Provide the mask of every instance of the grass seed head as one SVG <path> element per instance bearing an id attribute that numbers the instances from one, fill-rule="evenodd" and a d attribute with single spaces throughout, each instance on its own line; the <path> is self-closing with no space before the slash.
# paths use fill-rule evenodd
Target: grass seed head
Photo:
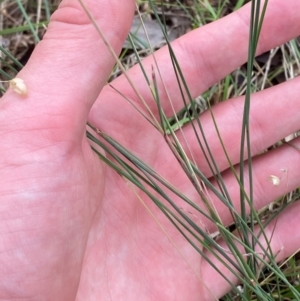
<path id="1" fill-rule="evenodd" d="M 15 78 L 11 80 L 10 79 L 9 84 L 10 88 L 14 90 L 17 94 L 23 95 L 27 95 L 27 87 L 24 82 L 23 79 L 19 78 Z"/>
<path id="2" fill-rule="evenodd" d="M 269 181 L 275 186 L 279 186 L 280 184 L 280 180 L 277 176 L 271 175 L 269 177 Z"/>

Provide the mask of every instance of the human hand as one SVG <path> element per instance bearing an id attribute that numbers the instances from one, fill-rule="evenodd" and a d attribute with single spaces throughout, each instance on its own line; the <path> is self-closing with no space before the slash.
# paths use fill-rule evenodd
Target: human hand
<path id="1" fill-rule="evenodd" d="M 25 80 L 29 90 L 28 98 L 22 99 L 11 90 L 2 98 L 0 106 L 0 129 L 1 141 L 0 152 L 2 184 L 0 190 L 1 276 L 0 299 L 42 300 L 197 300 L 210 300 L 212 291 L 217 298 L 223 295 L 230 287 L 171 226 L 152 203 L 146 199 L 148 206 L 157 216 L 189 265 L 184 260 L 136 197 L 122 178 L 103 164 L 92 151 L 85 137 L 85 124 L 87 119 L 94 125 L 130 149 L 192 199 L 199 203 L 198 196 L 170 152 L 163 138 L 122 98 L 108 86 L 103 87 L 113 65 L 114 61 L 77 2 L 65 0 L 55 14 L 46 35 L 19 76 Z M 231 16 L 190 33 L 172 44 L 193 96 L 197 96 L 247 60 L 249 5 Z M 299 129 L 299 79 L 278 86 L 252 96 L 252 153 L 256 154 L 281 138 Z M 284 146 L 254 160 L 255 207 L 259 209 L 287 191 L 300 185 L 299 154 L 294 148 Z M 300 5 L 296 0 L 287 4 L 274 0 L 269 4 L 258 50 L 261 53 L 298 35 L 299 27 L 298 13 Z M 87 2 L 103 31 L 115 49 L 119 51 L 129 30 L 134 9 L 134 1 L 102 1 L 88 0 Z M 214 107 L 214 113 L 230 157 L 237 164 L 243 103 L 240 97 Z M 295 228 L 300 225 L 296 215 L 299 205 L 296 203 L 279 217 L 271 243 L 274 254 L 284 246 L 277 259 L 284 258 L 299 248 L 299 234 L 285 235 L 290 227 Z M 228 166 L 217 138 L 209 114 L 204 113 L 201 118 L 212 149 L 230 192 L 238 209 L 239 191 L 234 179 L 226 170 Z M 174 82 L 175 80 L 166 48 L 156 52 L 160 68 L 176 109 L 181 105 Z M 154 109 L 151 96 L 138 67 L 129 70 L 129 75 L 149 104 Z M 132 99 L 139 102 L 123 76 L 113 81 L 113 86 Z M 281 185 L 275 189 L 266 179 L 283 167 L 288 170 L 289 177 L 283 177 Z M 206 176 L 211 176 L 195 144 L 192 152 L 197 155 L 197 164 Z M 219 214 L 225 224 L 231 223 L 230 216 L 224 207 L 216 203 Z M 144 60 L 145 68 L 151 73 L 152 58 Z M 273 121 L 280 114 L 280 126 L 274 126 Z M 192 137 L 190 127 L 185 127 L 185 135 Z M 207 230 L 214 232 L 213 224 L 206 223 Z M 166 100 L 164 106 L 167 113 L 172 113 Z M 236 282 L 235 277 L 228 275 L 230 281 Z M 161 97 L 166 97 L 161 88 Z M 273 229 L 271 224 L 266 231 Z"/>

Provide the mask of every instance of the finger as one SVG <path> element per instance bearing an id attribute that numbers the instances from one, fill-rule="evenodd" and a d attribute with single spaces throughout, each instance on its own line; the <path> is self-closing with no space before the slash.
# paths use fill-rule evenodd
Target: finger
<path id="1" fill-rule="evenodd" d="M 276 255 L 276 259 L 278 262 L 294 254 L 300 247 L 300 231 L 294 231 L 291 236 L 291 229 L 298 229 L 300 226 L 300 220 L 298 216 L 300 208 L 300 203 L 296 202 L 281 213 L 277 219 L 272 221 L 265 229 L 266 236 L 270 242 L 272 253 Z M 221 277 L 219 273 L 215 271 L 212 267 L 206 260 L 202 260 L 201 262 L 203 270 L 203 279 L 213 279 L 213 281 L 207 281 L 207 290 L 206 294 L 207 298 L 202 298 L 205 300 L 213 300 L 211 293 L 212 292 L 215 298 L 219 298 L 231 289 L 231 287 L 225 279 Z M 210 252 L 206 252 L 206 254 L 211 261 L 215 264 L 226 277 L 227 280 L 235 285 L 238 283 L 237 278 L 218 261 Z M 264 238 L 260 235 L 260 242 L 266 250 L 267 244 Z M 219 241 L 220 245 L 227 250 L 229 249 L 223 241 Z M 239 247 L 241 252 L 243 253 L 241 245 Z M 263 252 L 257 249 L 258 254 Z"/>
<path id="2" fill-rule="evenodd" d="M 250 3 L 241 9 L 222 19 L 193 31 L 172 43 L 172 47 L 178 60 L 192 97 L 198 96 L 229 73 L 237 68 L 247 60 L 249 27 L 250 21 Z M 298 15 L 300 4 L 298 0 L 292 0 L 288 5 L 280 0 L 273 0 L 269 2 L 260 37 L 257 54 L 262 53 L 299 35 L 300 31 L 300 21 Z M 155 53 L 161 75 L 176 111 L 183 107 L 182 101 L 170 58 L 169 49 L 165 47 Z M 152 110 L 156 111 L 156 104 L 142 73 L 139 66 L 135 66 L 128 71 L 129 76 Z M 128 97 L 140 104 L 140 102 L 125 78 L 121 76 L 111 84 Z M 114 98 L 119 105 L 124 104 L 124 99 L 110 88 L 106 87 L 99 101 Z M 160 97 L 163 101 L 163 107 L 168 115 L 173 114 L 163 87 L 157 74 Z M 94 106 L 91 112 L 90 121 L 100 126 L 101 115 L 105 116 L 105 112 L 101 112 L 102 106 Z M 152 79 L 152 66 L 156 66 L 152 56 L 143 61 L 143 66 L 147 73 L 148 78 Z M 115 119 L 119 119 L 119 115 L 116 111 Z"/>
<path id="3" fill-rule="evenodd" d="M 252 163 L 253 203 L 253 207 L 257 210 L 261 209 L 282 196 L 298 188 L 300 183 L 300 171 L 299 167 L 300 161 L 300 138 L 293 139 L 293 146 L 287 144 L 268 152 L 254 158 Z M 240 187 L 237 180 L 231 171 L 229 170 L 221 174 L 230 199 L 236 211 L 239 215 L 241 211 L 240 194 Z M 209 190 L 207 195 L 211 201 L 211 205 L 215 210 L 224 225 L 229 225 L 234 222 L 229 209 L 222 201 Z M 199 216 L 202 225 L 203 223 L 211 234 L 217 230 L 215 223 L 209 221 Z M 245 163 L 244 177 L 245 175 L 245 191 L 249 197 L 249 184 L 248 167 Z M 244 201 L 247 215 L 250 213 L 250 207 L 245 199 Z M 203 201 L 199 200 L 200 207 L 204 208 Z M 195 195 L 191 197 L 194 201 L 198 197 Z M 215 180 L 211 183 L 217 187 Z M 239 174 L 238 166 L 235 173 Z M 279 181 L 273 183 L 274 178 Z"/>
<path id="4" fill-rule="evenodd" d="M 249 127 L 250 125 L 251 155 L 256 155 L 290 134 L 296 132 L 300 127 L 300 105 L 299 101 L 300 89 L 300 77 L 295 79 L 252 95 L 251 97 L 250 116 Z M 240 158 L 240 151 L 242 128 L 242 124 L 244 105 L 244 97 L 238 97 L 217 105 L 212 108 L 214 121 L 209 110 L 200 115 L 201 124 L 212 155 L 215 160 L 220 171 L 225 170 L 229 164 L 219 138 L 214 123 L 215 120 L 223 143 L 227 153 L 233 165 L 239 162 Z M 177 136 L 189 156 L 194 158 L 200 170 L 208 177 L 212 176 L 212 173 L 206 160 L 205 160 L 192 126 L 189 125 L 183 128 L 183 132 L 177 131 Z M 184 142 L 188 140 L 188 146 Z M 248 157 L 245 150 L 245 158 Z M 204 147 L 206 154 L 208 151 Z M 200 132 L 197 136 L 201 137 Z"/>
<path id="5" fill-rule="evenodd" d="M 42 124 L 44 128 L 50 124 L 64 127 L 65 132 L 73 135 L 74 131 L 79 129 L 83 133 L 89 110 L 107 79 L 114 64 L 114 59 L 110 53 L 78 1 L 64 0 L 52 17 L 47 31 L 43 39 L 37 46 L 30 60 L 18 76 L 24 80 L 28 88 L 28 97 L 21 102 L 20 97 L 10 90 L 4 97 L 5 107 L 10 106 L 12 119 L 17 110 L 18 118 L 26 116 L 26 125 L 32 116 L 35 121 L 35 126 Z M 120 51 L 130 27 L 134 10 L 134 0 L 118 1 L 104 1 L 84 0 L 85 4 L 110 43 L 117 53 Z M 18 109 L 13 105 L 17 102 Z"/>

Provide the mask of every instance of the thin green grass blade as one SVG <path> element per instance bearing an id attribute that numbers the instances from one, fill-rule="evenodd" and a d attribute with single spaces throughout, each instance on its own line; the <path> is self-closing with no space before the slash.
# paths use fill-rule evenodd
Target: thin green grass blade
<path id="1" fill-rule="evenodd" d="M 32 22 L 31 25 L 25 25 L 9 28 L 5 28 L 7 29 L 0 30 L 0 34 L 1 36 L 10 35 L 16 33 L 23 32 L 28 30 L 32 30 Z M 37 29 L 42 28 L 48 25 L 49 23 L 49 21 L 42 21 L 44 22 L 40 22 L 36 24 L 35 25 Z"/>
<path id="2" fill-rule="evenodd" d="M 0 51 L 8 57 L 6 58 L 9 58 L 15 65 L 21 69 L 23 68 L 23 65 L 16 59 L 15 58 L 13 55 L 11 55 L 9 51 L 7 51 L 4 47 L 0 45 Z"/>
<path id="3" fill-rule="evenodd" d="M 21 0 L 16 0 L 17 3 L 24 17 L 27 22 L 32 34 L 35 39 L 35 41 L 37 44 L 40 40 L 35 29 L 36 23 L 34 26 L 32 23 L 23 5 Z"/>

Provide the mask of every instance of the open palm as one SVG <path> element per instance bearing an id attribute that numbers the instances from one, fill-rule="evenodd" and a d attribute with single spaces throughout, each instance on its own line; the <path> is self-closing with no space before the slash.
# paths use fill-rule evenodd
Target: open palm
<path id="1" fill-rule="evenodd" d="M 201 201 L 160 135 L 120 96 L 110 87 L 104 86 L 114 61 L 77 1 L 64 0 L 54 15 L 44 38 L 19 76 L 25 80 L 29 93 L 24 99 L 12 91 L 7 92 L 0 102 L 0 161 L 1 169 L 0 202 L 1 272 L 0 297 L 5 300 L 193 300 L 219 298 L 229 289 L 228 284 L 218 275 L 162 216 L 152 203 L 143 196 L 147 206 L 162 224 L 177 248 L 171 242 L 138 199 L 133 188 L 114 172 L 105 166 L 92 151 L 85 135 L 85 125 L 87 120 L 131 150 L 201 206 Z M 249 5 L 228 17 L 197 30 L 174 42 L 174 49 L 193 96 L 197 96 L 246 61 L 249 14 Z M 252 153 L 256 154 L 283 137 L 299 129 L 300 112 L 299 107 L 300 81 L 296 79 L 282 85 L 254 95 L 252 101 Z M 300 185 L 299 153 L 295 148 L 285 146 L 263 156 L 257 156 L 254 160 L 255 207 L 260 208 L 284 193 Z M 130 27 L 134 9 L 134 0 L 118 1 L 90 0 L 86 3 L 113 47 L 119 52 Z M 271 0 L 258 49 L 261 53 L 298 35 L 300 22 L 297 15 L 300 5 L 296 0 L 287 5 L 278 0 Z M 213 109 L 231 159 L 237 164 L 243 99 L 231 99 Z M 278 258 L 284 258 L 300 247 L 300 237 L 286 235 L 289 227 L 299 227 L 296 212 L 300 204 L 296 204 L 279 217 L 272 242 L 273 252 L 281 251 Z M 201 117 L 214 154 L 222 171 L 230 193 L 238 206 L 238 188 L 233 178 L 225 172 L 228 167 L 208 113 Z M 156 53 L 167 88 L 177 110 L 181 104 L 167 50 L 163 49 Z M 139 68 L 134 67 L 128 73 L 150 106 L 154 105 L 149 91 Z M 196 143 L 194 147 L 191 128 L 186 127 L 185 131 L 200 168 L 207 176 L 211 176 Z M 138 99 L 123 76 L 113 82 L 114 87 L 138 103 Z M 282 168 L 288 170 L 289 177 L 282 177 L 282 185 L 275 189 L 267 180 L 270 174 L 279 173 Z M 224 223 L 230 223 L 230 217 L 225 208 L 213 200 Z M 165 111 L 171 114 L 164 91 L 160 85 Z M 150 58 L 143 62 L 150 75 L 152 63 Z M 214 231 L 213 225 L 206 223 L 208 231 Z M 280 128 L 273 121 L 280 116 Z M 235 278 L 228 273 L 228 278 L 234 282 Z"/>

